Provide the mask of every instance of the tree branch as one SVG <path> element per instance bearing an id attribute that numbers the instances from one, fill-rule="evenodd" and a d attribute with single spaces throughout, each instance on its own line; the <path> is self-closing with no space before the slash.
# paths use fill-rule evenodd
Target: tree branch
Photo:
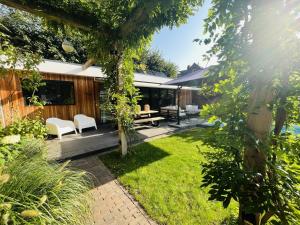
<path id="1" fill-rule="evenodd" d="M 92 59 L 88 59 L 84 65 L 82 67 L 83 70 L 85 70 L 91 66 L 95 63 L 95 59 L 91 58 Z"/>
<path id="2" fill-rule="evenodd" d="M 280 133 L 283 127 L 287 117 L 287 113 L 283 104 L 286 102 L 286 97 L 282 97 L 284 98 L 280 99 L 280 105 L 277 110 L 276 112 L 275 119 L 275 125 L 274 132 L 275 136 L 278 136 Z"/>
<path id="3" fill-rule="evenodd" d="M 77 28 L 81 30 L 90 32 L 99 33 L 110 33 L 110 27 L 96 18 L 100 17 L 96 15 L 97 9 L 93 8 L 91 9 L 84 7 L 80 1 L 74 0 L 69 2 L 67 7 L 63 2 L 58 0 L 56 4 L 46 2 L 48 1 L 26 0 L 0 0 L 2 4 L 24 11 L 43 17 L 51 21 L 55 21 L 59 23 L 63 23 Z M 72 10 L 68 11 L 66 10 L 71 8 Z"/>
<path id="4" fill-rule="evenodd" d="M 274 215 L 275 215 L 275 213 L 271 211 L 270 211 L 266 213 L 265 214 L 262 218 L 261 221 L 261 225 L 263 225 L 267 223 L 270 218 Z"/>
<path id="5" fill-rule="evenodd" d="M 289 76 L 285 76 L 282 82 L 283 87 L 282 88 L 279 93 L 279 105 L 276 112 L 275 119 L 275 124 L 274 133 L 277 137 L 279 135 L 282 129 L 287 118 L 287 112 L 285 108 L 286 103 L 287 99 L 288 86 Z"/>
<path id="6" fill-rule="evenodd" d="M 147 21 L 152 21 L 153 23 L 153 18 L 149 18 L 151 12 L 153 12 L 155 8 L 159 6 L 162 7 L 167 7 L 171 8 L 172 4 L 170 0 L 156 1 L 158 0 L 146 0 L 148 1 L 143 1 L 133 9 L 131 14 L 126 21 L 121 27 L 120 33 L 122 37 L 126 37 L 126 36 L 130 35 L 137 30 L 140 30 L 142 24 L 145 25 Z M 163 11 L 163 9 L 160 10 Z"/>

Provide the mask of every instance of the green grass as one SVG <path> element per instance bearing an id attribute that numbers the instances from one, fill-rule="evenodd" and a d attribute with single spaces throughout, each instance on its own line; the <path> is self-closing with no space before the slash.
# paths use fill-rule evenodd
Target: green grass
<path id="1" fill-rule="evenodd" d="M 161 224 L 179 225 L 183 224 L 190 225 L 205 225 L 228 224 L 227 219 L 237 212 L 236 204 L 225 210 L 219 202 L 208 201 L 209 196 L 206 189 L 200 187 L 202 178 L 201 171 L 201 163 L 205 162 L 204 151 L 213 151 L 201 143 L 201 135 L 202 129 L 195 129 L 190 131 L 178 134 L 168 137 L 141 144 L 133 148 L 133 152 L 123 159 L 115 152 L 101 157 L 101 159 L 112 171 L 117 176 L 119 180 L 141 204 L 152 218 Z"/>

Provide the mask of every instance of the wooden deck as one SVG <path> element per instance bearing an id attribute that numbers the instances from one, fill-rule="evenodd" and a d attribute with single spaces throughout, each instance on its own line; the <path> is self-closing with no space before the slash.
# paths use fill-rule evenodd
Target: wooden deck
<path id="1" fill-rule="evenodd" d="M 79 158 L 84 156 L 107 151 L 113 149 L 117 147 L 119 142 L 118 137 L 117 131 L 110 128 L 101 128 L 96 131 L 94 129 L 86 130 L 81 134 L 68 134 L 63 136 L 61 140 L 57 138 L 52 139 L 47 141 L 48 149 L 48 160 L 64 160 L 74 158 Z M 137 143 L 157 137 L 159 137 L 170 134 L 183 129 L 188 129 L 193 127 L 200 126 L 204 122 L 200 120 L 196 122 L 186 121 L 182 121 L 180 127 L 170 126 L 171 124 L 164 122 L 158 127 L 145 127 L 145 128 L 136 130 L 137 134 L 134 141 Z"/>
<path id="2" fill-rule="evenodd" d="M 81 134 L 68 134 L 63 136 L 61 140 L 57 138 L 52 139 L 47 141 L 48 149 L 48 160 L 63 160 L 82 157 L 82 156 L 100 152 L 104 152 L 112 149 L 118 147 L 118 134 L 116 130 L 108 129 L 104 130 L 100 129 L 96 131 L 92 130 L 85 131 Z M 163 126 L 159 127 L 144 127 L 143 129 L 137 130 L 137 134 L 134 138 L 135 143 L 136 142 L 144 141 L 143 140 L 170 133 L 175 132 L 178 128 L 171 127 L 167 126 Z"/>
<path id="3" fill-rule="evenodd" d="M 55 138 L 47 141 L 48 149 L 48 160 L 62 160 L 69 159 L 74 157 L 84 155 L 96 151 L 100 151 L 106 149 L 112 148 L 118 146 L 118 138 L 117 131 L 104 129 L 100 129 L 96 131 L 92 130 L 85 131 L 81 134 L 69 134 L 63 135 L 62 139 Z"/>

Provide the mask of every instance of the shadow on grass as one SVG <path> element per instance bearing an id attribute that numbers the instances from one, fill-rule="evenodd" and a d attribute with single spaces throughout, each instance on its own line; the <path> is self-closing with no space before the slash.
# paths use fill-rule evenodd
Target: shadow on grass
<path id="1" fill-rule="evenodd" d="M 121 176 L 127 173 L 137 170 L 138 168 L 146 166 L 152 163 L 160 160 L 170 155 L 170 154 L 148 142 L 146 142 L 139 145 L 133 147 L 130 151 L 125 157 L 121 157 L 119 152 L 112 152 L 112 153 L 100 156 L 100 158 L 107 167 L 117 176 Z"/>

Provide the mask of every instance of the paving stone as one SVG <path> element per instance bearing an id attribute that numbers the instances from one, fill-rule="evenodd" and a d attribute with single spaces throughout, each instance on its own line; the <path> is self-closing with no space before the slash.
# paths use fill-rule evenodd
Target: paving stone
<path id="1" fill-rule="evenodd" d="M 91 205 L 93 216 L 94 225 L 158 225 L 152 220 L 151 220 L 145 212 L 138 204 L 133 198 L 119 183 L 113 176 L 111 172 L 107 169 L 101 160 L 96 155 L 77 160 L 71 162 L 72 166 L 86 171 L 92 174 L 95 183 L 95 187 L 90 191 L 93 197 L 92 205 Z"/>

